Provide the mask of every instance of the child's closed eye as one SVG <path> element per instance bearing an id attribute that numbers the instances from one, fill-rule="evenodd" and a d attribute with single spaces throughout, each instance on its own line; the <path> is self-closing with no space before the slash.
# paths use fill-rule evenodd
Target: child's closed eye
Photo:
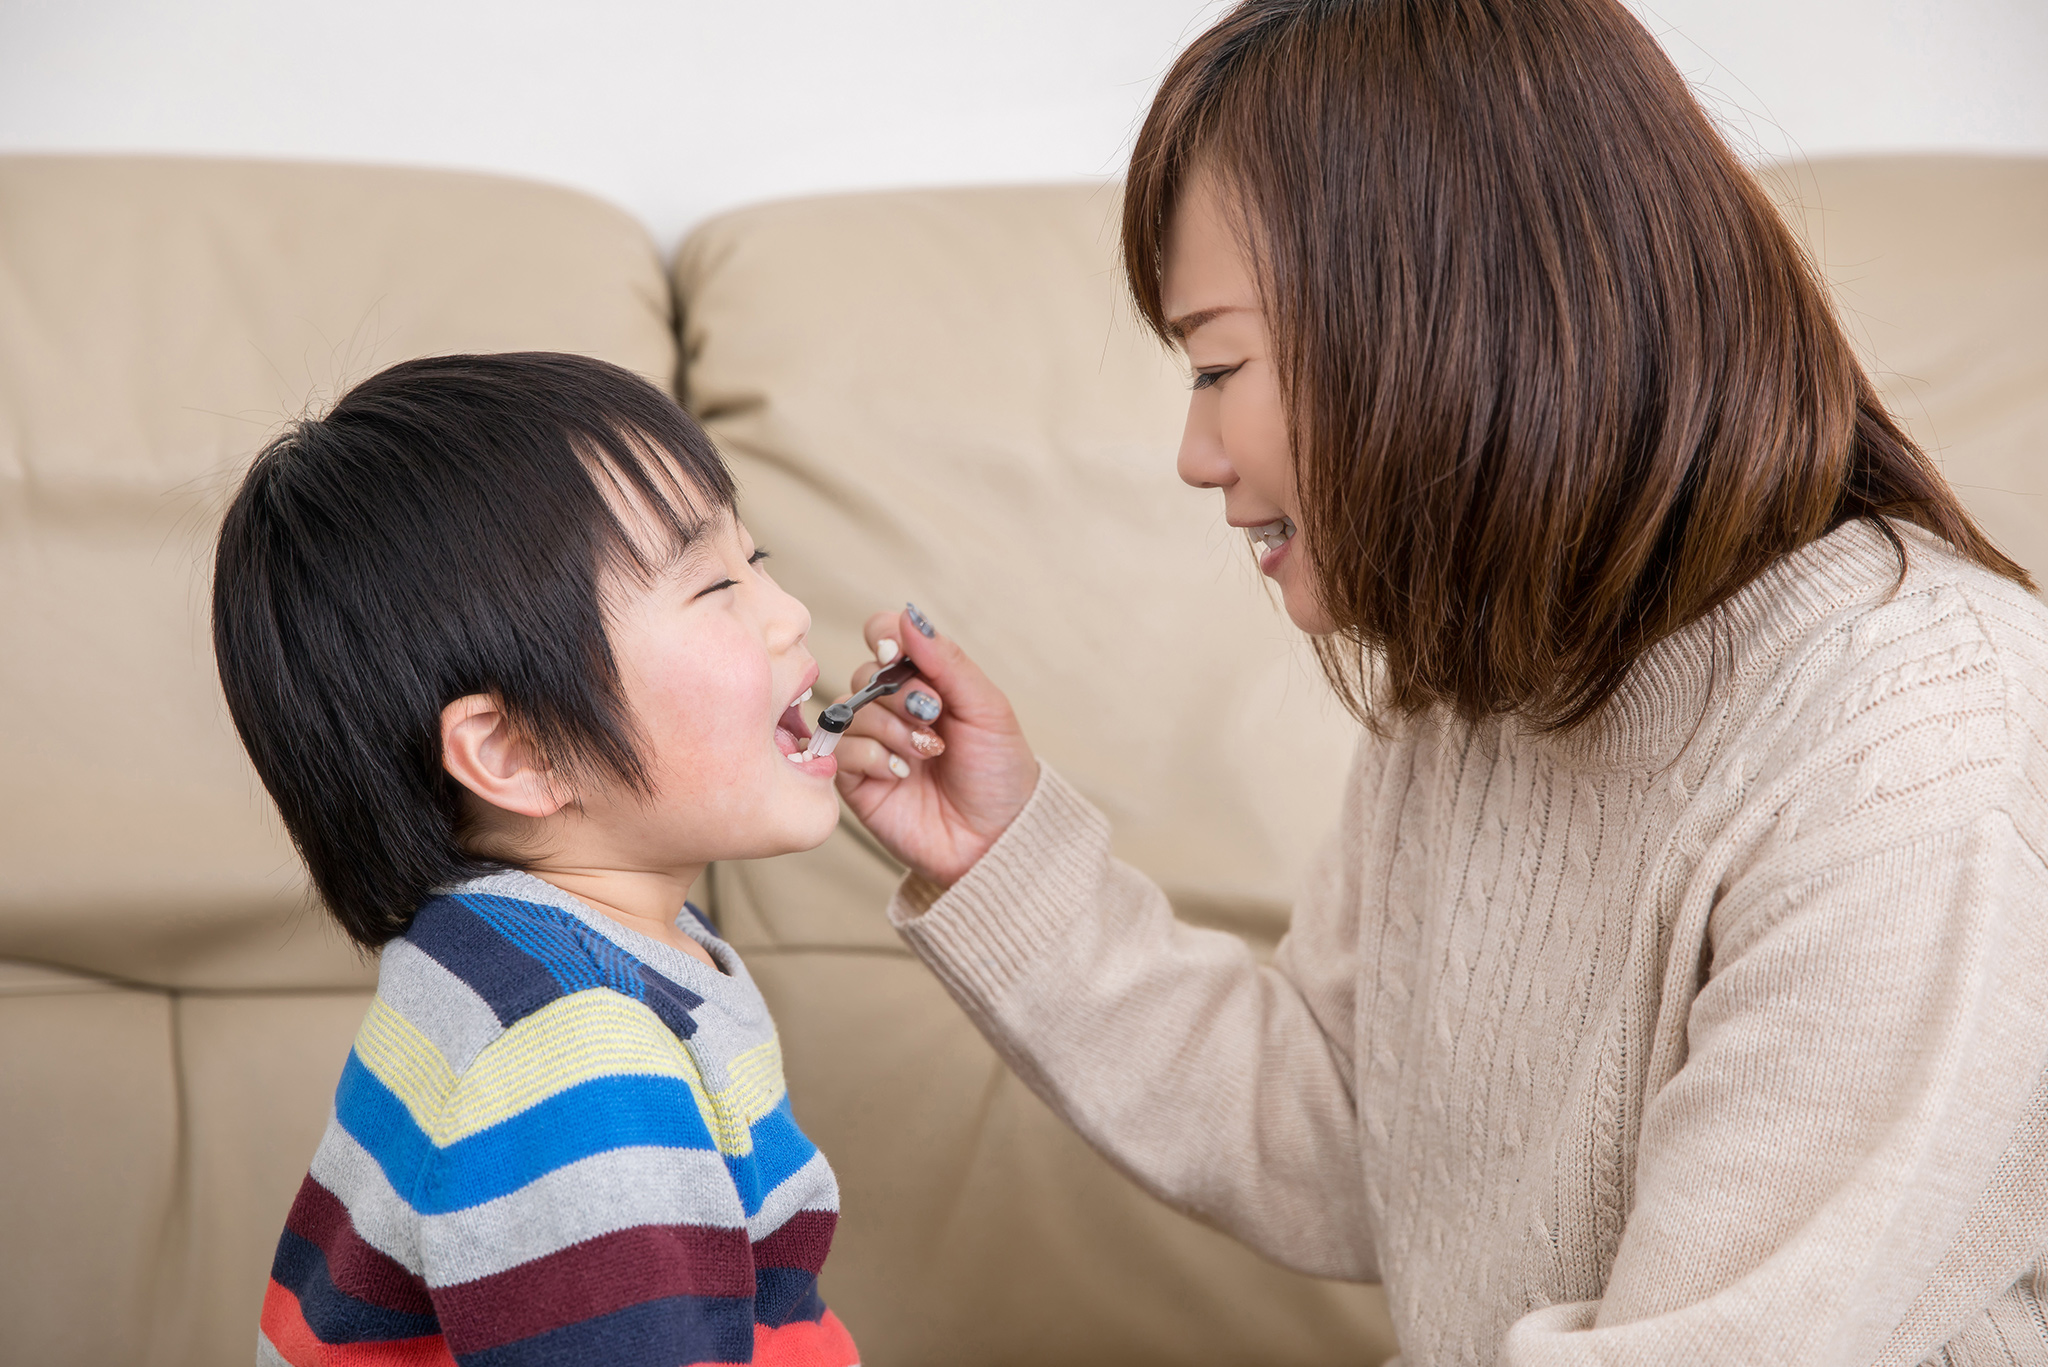
<path id="1" fill-rule="evenodd" d="M 724 589 L 736 586 L 737 581 L 728 578 L 721 580 L 702 589 L 692 598 L 699 598 Z M 770 552 L 765 548 L 757 548 L 748 558 L 748 565 L 756 565 L 769 558 Z"/>

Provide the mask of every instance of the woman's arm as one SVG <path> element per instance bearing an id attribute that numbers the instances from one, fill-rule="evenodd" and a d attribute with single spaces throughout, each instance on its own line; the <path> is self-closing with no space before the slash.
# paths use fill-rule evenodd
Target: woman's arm
<path id="1" fill-rule="evenodd" d="M 1356 944 L 1354 922 L 1334 896 L 1311 897 L 1298 911 L 1273 967 L 1261 968 L 1237 936 L 1180 924 L 1156 884 L 1110 855 L 1107 823 L 1049 767 L 1028 806 L 986 857 L 948 891 L 912 876 L 891 903 L 891 919 L 1022 1079 L 1095 1147 L 1156 1196 L 1229 1232 L 1274 1260 L 1314 1275 L 1369 1281 L 1377 1276 L 1364 1201 L 1351 1082 Z M 1320 880 L 1330 894 L 1344 881 L 1333 848 Z"/>
<path id="2" fill-rule="evenodd" d="M 1107 822 L 1061 778 L 1032 757 L 1001 694 L 944 637 L 925 637 L 893 615 L 869 623 L 869 640 L 899 639 L 944 705 L 938 727 L 948 749 L 901 780 L 888 773 L 885 751 L 913 758 L 901 696 L 862 711 L 843 745 L 842 792 L 883 843 L 914 870 L 889 909 L 893 921 L 1022 1079 L 1107 1157 L 1161 1199 L 1215 1224 L 1277 1261 L 1317 1275 L 1365 1280 L 1376 1276 L 1357 1147 L 1357 1114 L 1351 1090 L 1358 898 L 1339 844 L 1326 851 L 1272 967 L 1262 968 L 1237 936 L 1179 924 L 1159 887 L 1110 855 Z"/>

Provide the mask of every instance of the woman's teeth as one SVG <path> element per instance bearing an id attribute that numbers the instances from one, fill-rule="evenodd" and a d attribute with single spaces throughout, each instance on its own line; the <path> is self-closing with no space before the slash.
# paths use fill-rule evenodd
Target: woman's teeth
<path id="1" fill-rule="evenodd" d="M 1262 557 L 1289 540 L 1295 535 L 1296 528 L 1291 519 L 1283 516 L 1268 523 L 1247 528 L 1248 535 Z"/>

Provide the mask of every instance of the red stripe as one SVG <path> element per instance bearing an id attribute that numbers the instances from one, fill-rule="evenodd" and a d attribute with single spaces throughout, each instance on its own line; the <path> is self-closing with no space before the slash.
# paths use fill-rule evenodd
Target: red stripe
<path id="1" fill-rule="evenodd" d="M 438 1335 L 405 1340 L 333 1345 L 321 1342 L 306 1323 L 297 1298 L 291 1290 L 272 1280 L 267 1286 L 260 1319 L 261 1330 L 281 1356 L 294 1367 L 457 1367 L 444 1339 Z"/>
<path id="2" fill-rule="evenodd" d="M 287 1218 L 286 1227 L 322 1250 L 328 1274 L 337 1289 L 354 1298 L 392 1311 L 431 1316 L 435 1310 L 423 1280 L 361 1238 L 344 1204 L 309 1174 L 304 1180 Z"/>
<path id="3" fill-rule="evenodd" d="M 832 1211 L 806 1210 L 795 1213 L 772 1233 L 753 1246 L 753 1262 L 756 1267 L 791 1268 L 804 1270 L 816 1275 L 821 1272 L 831 1247 L 838 1214 Z"/>
<path id="4" fill-rule="evenodd" d="M 745 1229 L 695 1226 L 640 1226 L 591 1239 L 487 1277 L 439 1289 L 435 1299 L 444 1335 L 457 1353 L 477 1352 L 659 1298 L 682 1295 L 752 1298 L 754 1291 L 753 1268 Z"/>
<path id="5" fill-rule="evenodd" d="M 859 1367 L 859 1354 L 850 1334 L 831 1311 L 827 1310 L 820 1321 L 797 1321 L 775 1328 L 755 1325 L 754 1367 Z"/>

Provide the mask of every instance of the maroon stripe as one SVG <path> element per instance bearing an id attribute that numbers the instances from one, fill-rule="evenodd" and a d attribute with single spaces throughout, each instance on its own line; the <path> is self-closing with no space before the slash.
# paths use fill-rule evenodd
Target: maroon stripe
<path id="1" fill-rule="evenodd" d="M 309 1174 L 304 1180 L 287 1218 L 286 1227 L 321 1250 L 327 1265 L 327 1274 L 337 1289 L 354 1298 L 382 1308 L 411 1314 L 431 1316 L 435 1311 L 424 1280 L 362 1239 L 343 1203 Z"/>
<path id="2" fill-rule="evenodd" d="M 590 1239 L 492 1275 L 439 1289 L 435 1303 L 450 1350 L 458 1354 L 477 1352 L 659 1298 L 684 1295 L 751 1298 L 756 1290 L 745 1229 L 695 1226 L 639 1226 Z"/>
<path id="3" fill-rule="evenodd" d="M 802 1269 L 816 1275 L 821 1272 L 831 1247 L 837 1219 L 836 1211 L 804 1210 L 794 1214 L 773 1232 L 753 1245 L 753 1263 L 757 1267 Z"/>

